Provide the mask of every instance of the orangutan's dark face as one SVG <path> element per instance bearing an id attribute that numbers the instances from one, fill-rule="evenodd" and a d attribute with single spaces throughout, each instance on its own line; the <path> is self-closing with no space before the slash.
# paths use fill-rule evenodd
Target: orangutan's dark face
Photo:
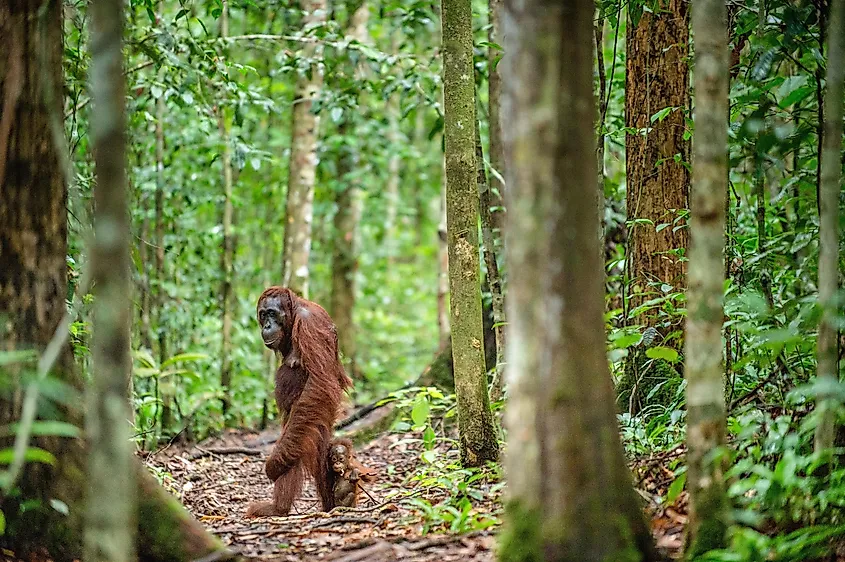
<path id="1" fill-rule="evenodd" d="M 330 456 L 332 468 L 335 473 L 342 474 L 345 472 L 348 466 L 349 456 L 349 452 L 346 446 L 342 445 L 336 445 L 332 447 Z"/>
<path id="2" fill-rule="evenodd" d="M 285 330 L 289 323 L 288 314 L 281 305 L 281 301 L 280 297 L 274 296 L 264 297 L 259 303 L 257 312 L 259 324 L 261 325 L 263 343 L 269 348 L 278 351 L 282 351 L 282 347 L 286 336 Z"/>

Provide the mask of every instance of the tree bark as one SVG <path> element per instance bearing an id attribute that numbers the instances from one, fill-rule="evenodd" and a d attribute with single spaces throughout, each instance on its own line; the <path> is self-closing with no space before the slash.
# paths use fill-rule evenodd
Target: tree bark
<path id="1" fill-rule="evenodd" d="M 665 284 L 680 290 L 685 286 L 686 265 L 674 251 L 687 248 L 689 235 L 684 219 L 676 222 L 679 213 L 689 208 L 689 173 L 685 166 L 689 160 L 689 143 L 685 139 L 685 112 L 689 108 L 688 27 L 687 0 L 661 0 L 653 12 L 642 11 L 638 23 L 634 23 L 630 6 L 627 34 L 625 125 L 638 131 L 626 135 L 627 218 L 629 222 L 628 257 L 629 277 L 632 283 L 632 292 L 628 309 L 630 323 L 658 327 L 657 309 L 644 312 L 637 318 L 630 317 L 630 312 L 655 294 L 654 284 Z M 662 120 L 652 118 L 666 108 L 671 108 Z M 663 223 L 670 226 L 657 230 Z"/>
<path id="2" fill-rule="evenodd" d="M 505 173 L 501 118 L 501 93 L 502 73 L 499 67 L 500 60 L 503 54 L 502 50 L 493 45 L 503 46 L 503 39 L 501 17 L 503 6 L 503 0 L 488 0 L 489 16 L 488 41 L 491 45 L 488 49 L 488 93 L 489 115 L 489 160 L 492 171 L 488 187 L 492 190 L 491 199 L 491 204 L 497 208 L 491 215 L 491 224 L 494 231 L 498 231 L 501 241 L 505 211 L 504 202 L 505 186 L 504 181 Z"/>
<path id="3" fill-rule="evenodd" d="M 828 34 L 829 41 L 825 100 L 825 114 L 819 202 L 820 213 L 819 290 L 819 302 L 823 311 L 818 333 L 817 350 L 817 373 L 819 377 L 835 381 L 838 377 L 837 365 L 836 296 L 838 288 L 839 239 L 838 235 L 842 137 L 843 133 L 843 103 L 845 72 L 845 0 L 831 0 Z M 833 446 L 835 433 L 835 404 L 826 396 L 821 396 L 822 417 L 815 433 L 815 450 L 820 451 Z"/>
<path id="4" fill-rule="evenodd" d="M 480 217 L 484 258 L 487 274 L 487 282 L 490 288 L 496 350 L 495 357 L 494 373 L 489 392 L 491 401 L 497 401 L 503 398 L 503 384 L 502 373 L 504 366 L 504 351 L 505 347 L 504 334 L 505 317 L 504 312 L 504 302 L 501 277 L 499 271 L 493 231 L 493 220 L 491 208 L 493 198 L 484 166 L 483 149 L 477 119 L 476 120 L 475 138 L 476 150 L 477 184 L 478 185 Z"/>
<path id="5" fill-rule="evenodd" d="M 356 332 L 353 317 L 356 295 L 356 276 L 358 269 L 358 260 L 359 244 L 358 225 L 361 219 L 363 204 L 359 178 L 346 177 L 354 171 L 359 159 L 356 148 L 340 147 L 341 153 L 338 165 L 338 176 L 341 180 L 342 186 L 335 196 L 336 208 L 334 219 L 334 250 L 332 260 L 332 280 L 331 313 L 337 329 L 339 346 L 344 356 L 345 362 L 353 376 L 357 373 L 356 359 Z M 348 34 L 351 38 L 362 44 L 368 42 L 368 32 L 369 8 L 366 2 L 362 2 L 351 18 Z M 349 109 L 339 127 L 338 134 L 345 137 L 350 134 L 355 125 L 355 111 Z M 353 74 L 359 72 L 350 62 L 350 70 Z"/>
<path id="6" fill-rule="evenodd" d="M 221 386 L 223 390 L 222 411 L 225 423 L 231 400 L 231 342 L 233 306 L 232 290 L 233 282 L 234 241 L 233 234 L 233 174 L 231 158 L 231 147 L 229 126 L 225 109 L 222 105 L 218 108 L 218 126 L 221 138 L 222 150 L 221 160 L 223 173 L 224 203 L 222 220 L 223 234 L 223 246 L 221 258 L 221 271 L 222 275 L 221 298 L 222 331 L 221 336 Z M 228 37 L 228 0 L 222 0 L 222 7 L 220 23 L 220 33 L 223 38 Z"/>
<path id="7" fill-rule="evenodd" d="M 121 0 L 99 0 L 91 4 L 92 86 L 93 111 L 91 121 L 92 142 L 97 180 L 94 192 L 94 237 L 91 255 L 94 301 L 93 375 L 87 391 L 86 432 L 88 440 L 87 491 L 84 555 L 85 561 L 128 562 L 135 559 L 136 478 L 130 466 L 133 461 L 129 427 L 128 381 L 131 375 L 130 338 L 132 307 L 129 272 L 130 225 L 126 192 L 124 86 L 122 59 L 123 6 Z"/>
<path id="8" fill-rule="evenodd" d="M 46 91 L 59 92 L 62 82 L 62 11 L 59 3 L 49 3 L 40 17 L 41 0 L 0 3 L 0 133 L 0 319 L 0 349 L 44 351 L 64 318 L 67 295 L 67 192 L 63 180 L 58 151 L 50 132 L 50 114 L 62 115 L 61 97 L 56 95 L 48 103 Z M 63 542 L 57 527 L 64 525 L 77 531 L 75 553 L 80 553 L 82 514 L 78 507 L 64 516 L 49 507 L 50 500 L 57 500 L 67 505 L 79 506 L 85 491 L 84 481 L 78 475 L 85 462 L 78 439 L 34 438 L 31 444 L 48 450 L 61 460 L 56 466 L 37 463 L 26 463 L 16 484 L 21 495 L 2 497 L 0 506 L 7 519 L 6 533 L 0 537 L 0 545 L 19 553 L 38 546 L 54 549 Z M 22 368 L 0 367 L 0 377 L 7 381 L 11 389 L 0 401 L 0 426 L 15 423 L 20 419 L 24 400 Z M 65 345 L 53 373 L 76 387 L 81 383 L 74 372 L 70 347 Z M 81 422 L 80 411 L 63 411 L 64 420 L 78 426 Z M 19 504 L 28 500 L 36 500 L 41 508 L 19 511 Z M 11 446 L 10 440 L 1 439 L 0 448 Z"/>
<path id="9" fill-rule="evenodd" d="M 52 340 L 66 313 L 67 285 L 67 191 L 63 181 L 57 145 L 51 135 L 50 118 L 63 115 L 60 96 L 47 100 L 46 91 L 59 92 L 62 81 L 61 3 L 30 0 L 19 2 L 0 2 L 0 49 L 10 63 L 0 66 L 0 281 L 0 315 L 5 319 L 0 334 L 0 349 L 34 349 L 40 353 Z M 98 474 L 86 475 L 86 449 L 81 439 L 39 437 L 32 443 L 52 453 L 58 459 L 54 466 L 27 462 L 17 485 L 21 495 L 2 497 L 2 509 L 7 519 L 6 533 L 0 537 L 0 546 L 23 558 L 34 549 L 47 548 L 58 562 L 81 557 L 83 546 L 83 496 L 90 482 L 98 484 L 97 493 L 103 492 L 105 482 Z M 154 481 L 140 464 L 132 461 L 123 477 L 135 483 L 129 472 L 141 471 L 141 514 L 138 518 L 138 552 L 143 561 L 191 561 L 217 552 L 218 560 L 231 559 L 222 544 L 211 535 Z M 101 103 L 91 129 L 103 145 L 104 130 L 123 125 L 122 120 L 107 120 L 124 97 L 116 96 Z M 70 346 L 65 346 L 54 375 L 79 393 L 83 385 L 74 370 Z M 19 421 L 22 393 L 17 391 L 0 403 L 0 424 L 5 425 Z M 120 33 L 113 33 L 110 42 L 95 41 L 98 60 L 102 49 L 111 54 L 110 64 L 119 71 L 121 56 L 113 47 Z M 108 300 L 100 286 L 95 322 L 103 322 L 118 310 L 125 326 L 126 308 L 100 311 Z M 124 171 L 98 167 L 99 181 L 108 185 Z M 109 141 L 96 157 L 114 163 L 115 142 Z M 63 420 L 80 426 L 81 409 L 62 411 Z M 117 436 L 126 425 L 126 416 L 106 430 L 115 432 L 108 441 L 117 445 Z M 4 368 L 2 375 L 19 389 L 20 373 Z M 106 414 L 123 412 L 123 404 L 112 400 L 105 408 Z M 20 513 L 17 503 L 36 499 L 36 506 Z M 120 393 L 126 393 L 126 370 L 114 371 L 121 379 Z M 160 552 L 182 549 L 181 556 L 156 555 Z M 68 508 L 65 516 L 53 507 L 64 504 Z M 118 351 L 127 349 L 127 343 L 114 342 Z M 153 532 L 159 522 L 168 534 Z M 128 280 L 128 270 L 114 272 Z M 126 233 L 112 232 L 120 240 L 125 240 Z M 110 241 L 108 228 L 100 242 Z M 93 259 L 105 267 L 96 250 Z M 104 9 L 100 1 L 92 10 Z M 115 336 L 128 338 L 126 331 Z M 119 220 L 127 225 L 125 213 Z M 133 496 L 130 489 L 123 498 Z"/>
<path id="10" fill-rule="evenodd" d="M 476 183 L 475 152 L 475 93 L 473 64 L 472 13 L 470 0 L 442 0 L 441 7 L 444 70 L 446 197 L 451 321 L 451 329 L 462 465 L 478 466 L 498 457 L 498 444 L 487 392 L 479 270 L 478 215 L 479 198 Z"/>
<path id="11" fill-rule="evenodd" d="M 692 23 L 695 41 L 695 127 L 691 218 L 687 332 L 686 347 L 688 480 L 691 504 L 691 513 L 687 536 L 689 557 L 693 558 L 707 551 L 725 547 L 729 512 L 722 464 L 718 449 L 724 445 L 726 417 L 722 363 L 722 342 L 725 229 L 725 204 L 728 176 L 728 59 L 726 9 L 723 0 L 701 0 L 692 7 Z"/>
<path id="12" fill-rule="evenodd" d="M 312 112 L 312 105 L 322 86 L 323 80 L 321 60 L 322 48 L 318 41 L 303 44 L 301 56 L 311 62 L 310 77 L 304 74 L 299 76 L 296 86 L 292 117 L 292 135 L 285 222 L 282 275 L 283 284 L 301 296 L 308 298 L 309 261 L 311 244 L 311 229 L 313 218 L 313 203 L 317 161 L 317 139 L 319 124 L 319 115 Z M 300 0 L 304 14 L 302 27 L 307 28 L 326 23 L 326 0 Z"/>
<path id="13" fill-rule="evenodd" d="M 509 176 L 508 251 L 510 273 L 508 373 L 510 402 L 507 414 L 509 442 L 507 470 L 510 496 L 500 556 L 502 560 L 659 560 L 631 482 L 618 433 L 613 390 L 605 351 L 603 271 L 596 232 L 598 219 L 594 187 L 596 175 L 593 84 L 594 4 L 591 0 L 578 0 L 552 5 L 541 0 L 506 3 L 506 44 L 508 79 L 505 84 Z M 613 506 L 612 523 L 608 519 L 607 506 Z"/>

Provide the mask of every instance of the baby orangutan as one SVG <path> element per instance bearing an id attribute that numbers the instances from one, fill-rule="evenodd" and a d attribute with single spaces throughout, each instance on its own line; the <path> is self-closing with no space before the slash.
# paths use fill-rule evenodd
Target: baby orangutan
<path id="1" fill-rule="evenodd" d="M 372 483 L 376 478 L 373 472 L 362 465 L 354 458 L 352 442 L 347 439 L 336 439 L 331 442 L 329 457 L 329 466 L 334 478 L 333 492 L 335 507 L 348 507 L 352 508 L 357 506 L 358 496 L 361 490 L 360 482 Z"/>

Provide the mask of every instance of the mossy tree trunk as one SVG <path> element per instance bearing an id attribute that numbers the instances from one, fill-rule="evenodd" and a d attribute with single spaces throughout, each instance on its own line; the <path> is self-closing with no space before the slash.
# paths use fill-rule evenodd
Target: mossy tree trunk
<path id="1" fill-rule="evenodd" d="M 360 162 L 359 153 L 360 147 L 344 143 L 339 149 L 341 153 L 338 163 L 338 176 L 342 185 L 335 195 L 336 210 L 333 222 L 334 228 L 334 244 L 332 260 L 332 278 L 331 313 L 337 329 L 339 347 L 343 354 L 345 364 L 354 378 L 357 373 L 356 360 L 356 332 L 353 318 L 356 296 L 356 276 L 358 269 L 359 236 L 358 229 L 363 207 L 360 179 L 354 173 Z M 363 44 L 368 42 L 369 7 L 365 1 L 351 15 L 347 36 Z M 358 110 L 347 108 L 338 129 L 338 135 L 343 138 L 354 134 Z M 352 75 L 360 71 L 350 62 L 347 69 Z"/>
<path id="2" fill-rule="evenodd" d="M 593 97 L 594 3 L 590 0 L 576 0 L 552 5 L 540 0 L 506 4 L 506 95 L 508 195 L 507 249 L 510 273 L 508 374 L 509 390 L 507 475 L 510 490 L 501 560 L 658 560 L 626 466 L 618 431 L 612 385 L 605 352 L 603 271 L 596 232 L 599 219 L 595 199 L 595 106 Z"/>
<path id="3" fill-rule="evenodd" d="M 479 200 L 476 182 L 475 151 L 475 92 L 473 64 L 472 13 L 470 0 L 443 0 L 441 6 L 444 70 L 446 203 L 450 293 L 451 329 L 462 464 L 475 467 L 498 457 L 498 443 L 487 391 L 481 296 L 479 274 L 478 211 Z"/>
<path id="4" fill-rule="evenodd" d="M 836 295 L 838 287 L 839 240 L 838 236 L 842 138 L 843 134 L 843 91 L 845 79 L 845 8 L 845 0 L 831 0 L 827 38 L 829 42 L 825 100 L 825 114 L 819 202 L 820 213 L 819 300 L 823 312 L 818 335 L 817 347 L 818 377 L 834 380 L 838 379 L 837 366 Z M 817 451 L 833 446 L 835 431 L 835 411 L 832 404 L 824 398 L 822 403 L 823 413 L 815 434 L 815 447 Z"/>
<path id="5" fill-rule="evenodd" d="M 294 96 L 292 118 L 292 136 L 286 204 L 282 272 L 283 284 L 307 299 L 313 215 L 313 204 L 317 162 L 317 146 L 319 123 L 319 115 L 312 111 L 313 103 L 323 84 L 322 66 L 320 62 L 322 55 L 322 47 L 319 42 L 307 42 L 302 47 L 300 56 L 310 61 L 310 73 L 298 76 Z M 302 0 L 300 4 L 303 12 L 303 28 L 308 29 L 325 23 L 327 11 L 326 0 Z"/>
<path id="6" fill-rule="evenodd" d="M 626 45 L 625 125 L 638 131 L 626 135 L 627 221 L 633 221 L 628 234 L 628 272 L 632 285 L 629 312 L 659 293 L 654 284 L 665 284 L 680 290 L 685 286 L 685 263 L 675 251 L 688 247 L 688 232 L 684 220 L 675 221 L 689 206 L 689 172 L 685 166 L 689 160 L 689 142 L 684 139 L 686 111 L 689 107 L 688 28 L 688 0 L 659 0 L 659 9 L 646 11 L 636 2 L 629 6 Z M 654 309 L 629 319 L 630 323 L 656 327 L 661 320 Z M 669 112 L 652 122 L 652 118 L 662 111 Z"/>
<path id="7" fill-rule="evenodd" d="M 693 142 L 692 203 L 691 209 L 689 278 L 685 376 L 687 381 L 687 407 L 688 485 L 691 503 L 691 514 L 687 537 L 689 555 L 693 557 L 712 549 L 725 547 L 729 508 L 725 491 L 723 469 L 717 450 L 725 444 L 726 419 L 722 359 L 722 343 L 725 225 L 725 204 L 728 176 L 728 55 L 726 11 L 723 0 L 699 0 L 692 8 L 692 23 L 695 42 L 695 136 Z"/>
<path id="8" fill-rule="evenodd" d="M 50 115 L 61 115 L 62 105 L 58 92 L 62 83 L 62 12 L 60 3 L 50 2 L 39 16 L 42 0 L 30 0 L 18 2 L 0 2 L 0 132 L 0 320 L 0 349 L 44 351 L 64 318 L 67 295 L 67 193 L 63 180 L 58 153 L 50 132 Z M 2 509 L 7 521 L 6 533 L 0 537 L 0 546 L 23 554 L 31 547 L 42 546 L 55 549 L 66 538 L 74 543 L 76 555 L 80 553 L 82 521 L 81 505 L 85 487 L 81 474 L 85 461 L 79 440 L 41 437 L 32 440 L 31 444 L 48 450 L 61 460 L 54 466 L 37 463 L 26 463 L 15 485 L 20 491 L 19 498 L 3 497 Z M 0 396 L 0 426 L 6 426 L 19 421 L 23 407 L 25 371 L 8 366 L 0 369 L 0 378 L 8 382 Z M 80 385 L 73 368 L 70 347 L 65 347 L 54 372 L 76 387 Z M 75 507 L 65 517 L 50 507 L 50 499 Z M 79 411 L 63 411 L 64 420 L 79 426 L 81 422 Z M 33 499 L 34 507 L 19 511 L 20 504 Z M 11 439 L 1 439 L 0 448 L 12 446 Z M 52 90 L 54 98 L 48 102 L 46 92 Z M 72 530 L 65 538 L 62 525 Z"/>

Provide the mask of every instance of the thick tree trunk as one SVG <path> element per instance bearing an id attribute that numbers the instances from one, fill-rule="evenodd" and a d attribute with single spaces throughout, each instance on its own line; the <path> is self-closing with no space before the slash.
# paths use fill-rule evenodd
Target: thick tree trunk
<path id="1" fill-rule="evenodd" d="M 232 347 L 231 336 L 232 332 L 233 300 L 232 296 L 234 251 L 233 222 L 233 174 L 231 158 L 231 148 L 229 126 L 224 107 L 219 107 L 218 112 L 218 127 L 220 132 L 222 148 L 221 164 L 223 173 L 224 203 L 222 222 L 223 232 L 223 245 L 221 259 L 222 282 L 221 287 L 221 307 L 222 323 L 221 346 L 221 386 L 223 390 L 222 411 L 225 423 L 231 400 L 231 357 Z M 228 34 L 228 0 L 222 0 L 221 25 L 221 37 L 226 38 Z"/>
<path id="2" fill-rule="evenodd" d="M 689 208 L 689 174 L 685 166 L 689 160 L 689 143 L 685 139 L 685 112 L 689 107 L 688 36 L 688 0 L 660 0 L 658 9 L 642 12 L 636 26 L 629 15 L 627 30 L 625 125 L 638 131 L 626 135 L 627 219 L 631 224 L 628 242 L 628 264 L 632 293 L 628 308 L 629 312 L 656 294 L 655 284 L 665 284 L 680 290 L 685 286 L 685 264 L 674 251 L 687 248 L 689 237 L 684 218 L 676 222 L 680 212 Z M 628 319 L 630 323 L 646 326 L 658 326 L 656 309 Z M 660 119 L 651 120 L 663 110 L 670 112 Z"/>
<path id="3" fill-rule="evenodd" d="M 691 502 L 691 514 L 688 532 L 688 553 L 692 558 L 709 550 L 725 547 L 729 510 L 725 488 L 722 462 L 718 456 L 718 448 L 724 445 L 726 417 L 722 365 L 722 342 L 725 227 L 725 203 L 728 175 L 728 53 L 725 3 L 721 0 L 699 0 L 692 8 L 692 23 L 695 41 L 695 135 L 693 145 L 693 166 L 688 303 L 685 376 L 687 381 L 687 406 L 688 486 Z"/>
<path id="4" fill-rule="evenodd" d="M 61 91 L 61 3 L 30 0 L 12 3 L 0 2 L 0 52 L 7 54 L 9 63 L 0 67 L 0 296 L 0 315 L 5 319 L 0 337 L 0 349 L 34 349 L 40 353 L 53 338 L 66 313 L 67 283 L 67 196 L 55 143 L 50 132 L 50 114 L 61 116 L 61 100 L 58 96 L 48 105 L 45 101 L 45 90 Z M 100 493 L 105 482 L 97 475 L 86 478 L 86 450 L 81 439 L 39 437 L 32 443 L 49 451 L 57 458 L 56 466 L 28 462 L 16 484 L 21 496 L 2 498 L 2 508 L 7 520 L 6 533 L 0 537 L 0 546 L 24 557 L 31 548 L 47 548 L 57 561 L 79 559 L 83 550 L 83 497 L 89 482 L 96 482 Z M 123 475 L 140 470 L 141 502 L 138 520 L 138 550 L 141 559 L 148 561 L 187 561 L 218 553 L 217 560 L 231 558 L 218 540 L 209 534 L 150 477 L 142 466 L 134 461 Z M 0 401 L 0 426 L 19 421 L 22 393 L 14 391 Z M 70 350 L 67 345 L 53 374 L 80 392 L 81 381 L 74 372 Z M 2 374 L 15 387 L 20 389 L 19 373 L 4 367 Z M 80 426 L 81 410 L 63 411 L 64 420 Z M 37 507 L 20 512 L 15 502 L 37 500 Z M 125 412 L 123 404 L 112 400 L 102 411 Z M 102 311 L 99 303 L 95 321 L 105 321 L 115 310 Z M 105 121 L 113 112 L 100 103 L 97 118 Z M 126 425 L 126 416 L 112 427 L 102 429 L 119 433 Z M 116 175 L 98 167 L 101 182 Z M 119 51 L 108 62 L 119 69 L 121 58 Z M 51 506 L 63 504 L 69 509 L 65 516 Z M 121 374 L 121 393 L 126 391 L 125 370 Z M 98 151 L 98 157 L 114 161 L 113 155 Z M 106 440 L 116 445 L 117 434 Z M 118 351 L 127 345 L 115 342 Z M 96 42 L 98 50 L 108 44 Z M 182 555 L 169 555 L 180 549 Z"/>
<path id="5" fill-rule="evenodd" d="M 48 105 L 44 91 L 59 92 L 62 82 L 62 14 L 60 3 L 49 3 L 40 17 L 41 0 L 0 3 L 0 101 L 0 319 L 0 349 L 44 351 L 66 314 L 67 280 L 67 196 L 56 147 L 50 132 L 50 115 L 62 113 L 61 97 L 57 96 Z M 21 553 L 34 546 L 54 548 L 63 540 L 58 528 L 63 524 L 76 531 L 76 554 L 81 544 L 82 514 L 79 508 L 85 488 L 80 469 L 85 462 L 79 440 L 38 437 L 32 444 L 61 456 L 61 462 L 53 467 L 38 463 L 25 464 L 16 485 L 21 490 L 19 499 L 3 493 L 2 509 L 7 519 L 6 533 L 0 537 L 0 545 Z M 5 426 L 20 420 L 24 397 L 22 371 L 11 367 L 2 367 L 0 375 L 12 390 L 5 391 L 0 399 L 0 425 Z M 74 374 L 70 347 L 65 347 L 54 371 L 75 386 L 80 385 Z M 66 517 L 48 507 L 51 498 L 75 507 Z M 37 500 L 42 508 L 19 512 L 18 504 L 29 499 Z M 80 425 L 79 411 L 64 413 L 67 421 Z M 11 445 L 10 440 L 2 439 L 0 449 Z"/>
<path id="6" fill-rule="evenodd" d="M 323 84 L 322 67 L 319 62 L 323 52 L 319 42 L 303 44 L 301 56 L 311 62 L 310 75 L 300 75 L 295 89 L 292 119 L 292 136 L 288 183 L 282 272 L 283 284 L 307 299 L 308 293 L 309 263 L 311 244 L 311 229 L 313 218 L 313 203 L 317 161 L 317 141 L 320 116 L 312 112 L 312 105 Z M 302 0 L 301 5 L 304 13 L 303 28 L 326 23 L 326 0 Z"/>
<path id="7" fill-rule="evenodd" d="M 475 90 L 473 76 L 472 10 L 470 0 L 443 0 L 441 6 L 444 71 L 446 196 L 451 322 L 451 329 L 462 465 L 477 466 L 498 457 L 498 443 L 488 397 L 483 341 L 482 309 L 479 276 L 478 211 L 479 202 L 476 181 L 475 156 Z"/>
<path id="8" fill-rule="evenodd" d="M 818 334 L 817 351 L 818 376 L 834 380 L 838 379 L 837 366 L 836 295 L 838 287 L 839 240 L 838 236 L 842 138 L 843 134 L 843 92 L 845 77 L 845 0 L 831 0 L 828 36 L 829 42 L 825 102 L 825 115 L 819 203 L 820 213 L 819 299 L 823 312 Z M 835 405 L 824 397 L 821 406 L 823 413 L 815 437 L 815 449 L 819 451 L 833 446 L 835 431 Z"/>
<path id="9" fill-rule="evenodd" d="M 345 363 L 353 376 L 357 371 L 355 362 L 356 352 L 356 332 L 353 317 L 356 294 L 356 276 L 358 268 L 358 225 L 361 219 L 363 203 L 359 179 L 345 177 L 353 172 L 359 159 L 355 148 L 342 147 L 337 176 L 342 180 L 342 187 L 336 194 L 336 212 L 334 218 L 334 248 L 332 266 L 332 280 L 331 313 L 337 329 L 339 346 L 344 356 Z M 360 43 L 367 43 L 369 36 L 367 28 L 369 17 L 369 8 L 366 2 L 362 2 L 351 18 L 348 35 Z M 355 125 L 355 111 L 348 111 L 337 133 L 344 137 L 350 134 Z M 359 71 L 350 64 L 351 74 Z"/>
<path id="10" fill-rule="evenodd" d="M 509 387 L 507 472 L 510 494 L 500 559 L 505 560 L 658 560 L 626 466 L 618 432 L 612 385 L 605 351 L 603 273 L 596 230 L 598 219 L 594 189 L 596 177 L 593 86 L 594 4 L 591 0 L 575 0 L 551 6 L 542 0 L 506 4 L 506 56 L 509 80 L 505 81 L 508 151 L 508 250 L 510 276 L 508 374 Z M 607 506 L 613 506 L 612 523 L 608 523 Z"/>
<path id="11" fill-rule="evenodd" d="M 94 237 L 91 255 L 94 303 L 93 375 L 87 391 L 86 430 L 88 445 L 86 520 L 84 542 L 84 559 L 93 562 L 128 562 L 135 559 L 136 478 L 131 466 L 133 461 L 129 427 L 128 381 L 131 376 L 130 329 L 132 308 L 129 273 L 130 226 L 126 192 L 124 86 L 122 60 L 123 0 L 100 0 L 91 4 L 92 84 L 92 141 L 97 179 L 94 191 Z"/>

